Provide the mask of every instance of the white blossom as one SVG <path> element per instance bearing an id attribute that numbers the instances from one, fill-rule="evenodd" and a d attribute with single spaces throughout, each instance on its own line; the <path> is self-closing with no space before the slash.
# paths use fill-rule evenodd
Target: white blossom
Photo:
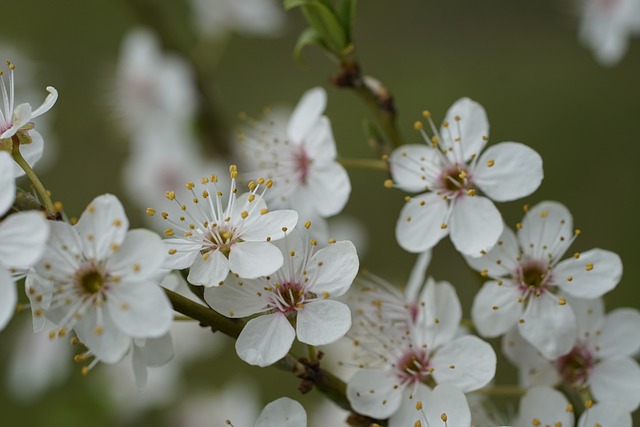
<path id="1" fill-rule="evenodd" d="M 255 427 L 306 427 L 307 423 L 307 416 L 305 411 L 301 404 L 296 401 L 286 397 L 282 397 L 266 405 L 256 422 Z"/>
<path id="2" fill-rule="evenodd" d="M 268 204 L 277 208 L 293 208 L 306 218 L 315 216 L 326 217 L 339 213 L 347 203 L 351 190 L 349 177 L 344 167 L 336 161 L 337 151 L 329 119 L 323 115 L 327 100 L 326 92 L 322 88 L 318 87 L 309 90 L 304 94 L 285 125 L 276 119 L 263 123 L 251 121 L 251 126 L 239 136 L 241 153 L 249 171 L 248 176 L 252 179 L 260 175 L 273 180 L 273 188 L 266 196 Z"/>
<path id="3" fill-rule="evenodd" d="M 191 268 L 187 279 L 190 283 L 208 287 L 217 286 L 224 281 L 230 271 L 244 278 L 255 278 L 273 273 L 282 266 L 283 257 L 280 251 L 271 243 L 285 237 L 296 225 L 298 218 L 297 212 L 290 210 L 280 210 L 269 212 L 263 197 L 266 190 L 272 186 L 271 180 L 259 179 L 249 184 L 249 192 L 237 196 L 236 178 L 238 173 L 234 164 L 230 168 L 231 184 L 227 205 L 223 207 L 223 194 L 218 188 L 216 174 L 201 179 L 202 190 L 190 181 L 185 185 L 192 195 L 188 205 L 177 197 L 175 191 L 168 191 L 165 196 L 180 207 L 181 214 L 174 219 L 166 211 L 160 214 L 172 226 L 164 232 L 169 238 L 165 240 L 169 255 L 164 264 L 164 268 L 175 269 Z M 156 211 L 150 208 L 146 212 L 153 216 Z"/>
<path id="4" fill-rule="evenodd" d="M 0 69 L 0 80 L 2 92 L 3 104 L 0 108 L 0 150 L 11 152 L 13 141 L 16 137 L 20 142 L 20 152 L 30 166 L 42 157 L 44 145 L 42 136 L 34 129 L 35 125 L 32 120 L 49 111 L 55 103 L 58 97 L 58 91 L 50 85 L 46 89 L 49 93 L 42 104 L 33 111 L 30 103 L 15 105 L 14 74 L 15 65 L 7 60 L 9 68 L 9 85 L 8 89 L 2 72 Z M 15 163 L 11 167 L 15 177 L 22 176 L 25 172 Z"/>
<path id="5" fill-rule="evenodd" d="M 171 305 L 155 279 L 166 255 L 166 249 L 158 236 L 147 230 L 128 230 L 128 220 L 121 204 L 115 196 L 107 194 L 94 198 L 74 226 L 64 222 L 50 222 L 51 234 L 47 248 L 42 258 L 35 267 L 35 274 L 51 282 L 50 296 L 42 299 L 42 294 L 29 293 L 32 304 L 44 311 L 46 317 L 58 326 L 57 335 L 62 336 L 73 330 L 88 349 L 87 355 L 95 356 L 89 368 L 99 361 L 107 363 L 114 363 L 120 360 L 130 348 L 132 339 L 157 338 L 167 333 L 173 318 Z M 55 336 L 57 331 L 52 331 L 50 336 Z"/>
<path id="6" fill-rule="evenodd" d="M 407 331 L 406 327 L 397 327 L 387 322 L 363 315 L 355 321 L 361 323 L 361 328 L 368 328 L 371 335 L 369 339 L 359 336 L 356 345 L 366 351 L 369 347 L 377 360 L 354 374 L 347 384 L 347 396 L 355 411 L 380 419 L 390 417 L 389 427 L 404 427 L 407 421 L 403 413 L 397 412 L 400 407 L 408 407 L 416 404 L 416 392 L 425 385 L 450 384 L 465 392 L 476 390 L 488 384 L 494 376 L 496 367 L 496 355 L 489 344 L 473 336 L 456 336 L 461 318 L 460 304 L 453 286 L 446 282 L 437 283 L 432 279 L 428 279 L 421 293 L 414 324 Z M 425 400 L 424 405 L 428 408 L 429 402 Z"/>
<path id="7" fill-rule="evenodd" d="M 486 337 L 500 336 L 516 325 L 524 337 L 548 358 L 555 358 L 570 351 L 576 341 L 577 333 L 575 315 L 565 295 L 581 298 L 597 298 L 614 288 L 620 280 L 622 273 L 622 264 L 619 256 L 612 252 L 600 249 L 594 249 L 581 253 L 577 252 L 567 259 L 560 261 L 580 230 L 573 231 L 573 219 L 567 208 L 556 202 L 543 202 L 528 210 L 516 235 L 506 226 L 498 243 L 491 251 L 479 258 L 465 258 L 470 266 L 489 279 L 475 297 L 472 309 L 472 318 L 480 334 Z"/>
<path id="8" fill-rule="evenodd" d="M 277 243 L 284 257 L 284 264 L 279 270 L 268 276 L 252 280 L 239 279 L 232 275 L 220 287 L 205 289 L 205 300 L 215 310 L 228 317 L 241 318 L 260 313 L 265 313 L 248 321 L 237 340 L 236 349 L 241 359 L 251 364 L 265 366 L 272 364 L 286 355 L 297 335 L 299 341 L 311 345 L 325 345 L 336 341 L 344 336 L 351 326 L 351 314 L 347 305 L 332 298 L 346 294 L 360 266 L 354 244 L 347 241 L 334 242 L 316 251 L 317 241 L 307 239 L 306 233 L 295 231 L 284 240 Z"/>
<path id="9" fill-rule="evenodd" d="M 454 103 L 448 111 L 439 132 L 431 119 L 430 113 L 424 112 L 434 136 L 430 138 L 424 130 L 421 122 L 415 123 L 427 145 L 405 145 L 395 149 L 388 160 L 394 185 L 408 192 L 423 192 L 407 201 L 401 212 L 396 225 L 396 238 L 401 247 L 410 252 L 423 252 L 433 247 L 448 233 L 457 250 L 466 256 L 480 256 L 483 251 L 487 251 L 495 245 L 503 229 L 503 223 L 499 212 L 492 201 L 504 202 L 518 199 L 531 194 L 538 188 L 543 177 L 542 160 L 538 153 L 523 144 L 512 142 L 504 142 L 493 146 L 482 152 L 488 140 L 489 126 L 485 111 L 481 105 L 467 98 L 462 98 Z M 487 197 L 481 196 L 478 191 L 482 191 Z"/>
<path id="10" fill-rule="evenodd" d="M 14 213 L 6 217 L 0 224 L 0 330 L 4 329 L 15 312 L 18 296 L 15 283 L 31 265 L 38 261 L 44 250 L 49 231 L 48 223 L 40 212 L 31 211 Z M 14 202 L 16 189 L 13 170 L 14 162 L 6 152 L 0 151 L 0 217 L 6 214 Z"/>
<path id="11" fill-rule="evenodd" d="M 605 316 L 602 299 L 588 300 L 573 299 L 569 300 L 577 316 L 578 338 L 573 347 L 567 354 L 552 360 L 547 360 L 520 336 L 516 330 L 509 331 L 503 340 L 503 352 L 511 362 L 519 367 L 521 380 L 526 385 L 555 385 L 563 383 L 574 390 L 590 390 L 592 397 L 598 401 L 616 402 L 629 411 L 635 411 L 640 404 L 640 366 L 632 357 L 640 348 L 640 314 L 637 310 L 628 308 L 618 308 Z"/>

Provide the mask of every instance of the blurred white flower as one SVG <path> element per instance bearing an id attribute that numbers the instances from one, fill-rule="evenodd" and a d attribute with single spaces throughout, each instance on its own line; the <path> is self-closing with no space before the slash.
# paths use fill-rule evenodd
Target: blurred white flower
<path id="1" fill-rule="evenodd" d="M 218 39 L 226 36 L 233 31 L 243 34 L 267 37 L 279 35 L 284 24 L 284 13 L 277 1 L 271 0 L 190 0 L 193 18 L 201 34 L 205 37 Z"/>
<path id="2" fill-rule="evenodd" d="M 15 282 L 19 275 L 22 276 L 24 271 L 39 260 L 45 248 L 45 244 L 49 234 L 48 223 L 40 212 L 31 211 L 11 214 L 0 223 L 0 330 L 4 329 L 14 313 L 18 298 Z M 16 188 L 13 168 L 15 163 L 8 153 L 0 150 L 0 217 L 7 213 L 14 201 Z"/>
<path id="3" fill-rule="evenodd" d="M 260 176 L 273 180 L 273 188 L 266 196 L 267 203 L 275 208 L 292 208 L 299 212 L 300 216 L 305 219 L 313 220 L 315 216 L 326 217 L 335 215 L 341 211 L 347 202 L 351 191 L 349 177 L 344 167 L 336 161 L 337 151 L 329 119 L 323 115 L 326 105 L 326 92 L 320 87 L 307 91 L 302 97 L 286 124 L 273 120 L 262 123 L 250 120 L 248 129 L 239 136 L 241 147 L 241 154 L 247 165 L 249 172 L 245 174 L 250 180 Z"/>
<path id="4" fill-rule="evenodd" d="M 58 326 L 57 334 L 63 337 L 72 329 L 89 350 L 87 355 L 96 356 L 87 369 L 99 362 L 114 363 L 120 360 L 130 348 L 132 338 L 157 338 L 167 333 L 173 317 L 170 303 L 155 280 L 166 254 L 165 248 L 160 238 L 148 230 L 128 230 L 128 221 L 121 203 L 115 196 L 107 194 L 94 199 L 84 212 L 75 227 L 63 222 L 50 222 L 51 234 L 47 248 L 42 258 L 35 267 L 35 274 L 51 282 L 50 297 L 43 299 L 36 294 L 29 293 L 32 305 L 40 306 L 48 319 Z"/>
<path id="5" fill-rule="evenodd" d="M 213 309 L 226 316 L 234 318 L 246 317 L 259 313 L 266 313 L 250 320 L 242 331 L 236 343 L 236 349 L 240 358 L 250 364 L 261 366 L 271 365 L 286 355 L 296 336 L 300 342 L 312 345 L 324 345 L 336 341 L 344 336 L 351 326 L 351 314 L 347 305 L 332 298 L 346 294 L 360 266 L 355 247 L 351 242 L 343 241 L 333 243 L 316 251 L 317 241 L 309 241 L 306 233 L 296 229 L 287 238 L 276 243 L 284 258 L 284 265 L 273 274 L 253 280 L 239 279 L 231 275 L 220 287 L 205 289 L 205 300 Z"/>
<path id="6" fill-rule="evenodd" d="M 498 240 L 503 228 L 501 215 L 492 201 L 504 202 L 518 199 L 531 194 L 538 188 L 543 177 L 542 160 L 538 153 L 523 144 L 512 142 L 504 142 L 491 147 L 481 154 L 488 140 L 489 126 L 484 107 L 468 98 L 462 98 L 454 103 L 447 113 L 439 133 L 428 112 L 424 112 L 434 136 L 430 138 L 424 130 L 421 122 L 416 122 L 416 127 L 421 133 L 427 145 L 404 145 L 394 150 L 389 158 L 390 169 L 394 185 L 408 192 L 425 192 L 409 199 L 402 209 L 396 225 L 396 237 L 399 245 L 409 252 L 423 252 L 433 247 L 445 236 L 450 233 L 452 242 L 458 251 L 465 255 L 475 257 L 492 248 Z M 476 194 L 480 189 L 487 197 Z"/>
<path id="7" fill-rule="evenodd" d="M 307 427 L 307 416 L 305 411 L 301 404 L 296 401 L 286 397 L 282 397 L 266 405 L 256 422 L 255 427 Z"/>
<path id="8" fill-rule="evenodd" d="M 582 16 L 579 33 L 582 43 L 592 50 L 596 58 L 602 65 L 609 66 L 616 65 L 623 57 L 627 50 L 629 38 L 635 34 L 640 34 L 640 0 L 582 0 Z"/>
<path id="9" fill-rule="evenodd" d="M 622 263 L 618 254 L 600 249 L 593 249 L 583 253 L 577 253 L 560 263 L 560 259 L 580 232 L 573 230 L 572 216 L 566 207 L 556 202 L 542 202 L 528 210 L 519 228 L 517 236 L 506 226 L 497 245 L 485 255 L 479 258 L 465 257 L 470 266 L 492 280 L 487 281 L 475 297 L 472 309 L 472 319 L 480 334 L 486 337 L 498 337 L 517 325 L 523 337 L 536 347 L 545 357 L 553 359 L 570 351 L 576 340 L 577 334 L 575 314 L 563 294 L 581 298 L 597 298 L 614 288 L 620 280 L 622 273 Z"/>
<path id="10" fill-rule="evenodd" d="M 20 150 L 22 155 L 31 167 L 42 157 L 44 144 L 42 136 L 34 129 L 35 125 L 32 120 L 49 111 L 55 103 L 58 97 L 58 93 L 56 89 L 50 86 L 46 88 L 49 93 L 42 104 L 33 111 L 30 103 L 23 103 L 16 106 L 15 101 L 14 64 L 7 60 L 9 71 L 9 88 L 7 89 L 2 71 L 0 69 L 0 81 L 2 90 L 3 106 L 0 110 L 0 150 L 11 152 L 13 141 L 16 137 L 20 142 Z M 15 177 L 22 176 L 25 172 L 15 163 L 12 167 Z"/>
<path id="11" fill-rule="evenodd" d="M 162 52 L 156 37 L 152 32 L 142 29 L 137 29 L 128 33 L 122 43 L 112 102 L 117 117 L 128 132 L 133 135 L 149 127 L 162 126 L 169 120 L 179 127 L 184 126 L 193 116 L 196 106 L 196 95 L 191 72 L 187 64 L 179 58 Z"/>
<path id="12" fill-rule="evenodd" d="M 244 278 L 255 278 L 272 273 L 282 266 L 283 260 L 282 254 L 271 242 L 284 238 L 296 225 L 298 218 L 297 212 L 290 210 L 280 210 L 269 212 L 263 196 L 273 183 L 260 179 L 249 184 L 249 192 L 237 196 L 236 178 L 238 173 L 236 168 L 234 164 L 230 168 L 231 184 L 227 206 L 223 207 L 223 194 L 218 188 L 218 179 L 215 174 L 201 179 L 202 191 L 198 188 L 196 193 L 196 184 L 189 182 L 185 186 L 191 193 L 188 206 L 171 191 L 166 192 L 166 197 L 180 207 L 182 213 L 174 219 L 166 211 L 160 214 L 172 226 L 165 231 L 165 236 L 172 237 L 179 233 L 183 236 L 164 240 L 169 254 L 164 264 L 164 268 L 175 269 L 191 268 L 187 279 L 190 283 L 208 287 L 217 286 L 225 280 L 230 271 Z M 156 211 L 150 208 L 146 212 L 153 216 Z"/>

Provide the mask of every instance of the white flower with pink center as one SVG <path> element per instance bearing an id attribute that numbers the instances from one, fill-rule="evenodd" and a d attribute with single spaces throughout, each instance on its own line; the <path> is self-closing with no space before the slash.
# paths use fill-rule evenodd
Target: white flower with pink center
<path id="1" fill-rule="evenodd" d="M 157 338 L 167 333 L 173 318 L 172 309 L 168 299 L 156 281 L 167 251 L 158 235 L 146 230 L 128 230 L 128 221 L 121 203 L 115 196 L 107 194 L 94 199 L 74 226 L 64 222 L 50 222 L 51 233 L 46 251 L 34 269 L 36 274 L 47 281 L 31 281 L 43 288 L 37 293 L 29 293 L 32 306 L 43 311 L 46 317 L 58 327 L 58 331 L 51 331 L 50 336 L 66 336 L 72 329 L 95 358 L 88 369 L 99 361 L 117 363 L 130 348 L 132 339 Z"/>
<path id="2" fill-rule="evenodd" d="M 587 300 L 572 298 L 570 302 L 576 315 L 578 328 L 578 338 L 572 349 L 566 354 L 554 360 L 546 360 L 525 340 L 521 337 L 515 329 L 506 334 L 502 342 L 504 355 L 519 368 L 521 381 L 526 385 L 556 385 L 561 383 L 577 392 L 588 389 L 595 400 L 599 401 L 616 402 L 631 412 L 636 410 L 640 404 L 640 367 L 633 357 L 640 349 L 640 314 L 637 310 L 629 308 L 618 308 L 605 316 L 603 299 Z"/>
<path id="3" fill-rule="evenodd" d="M 434 124 L 429 113 L 424 112 L 434 136 L 429 137 L 421 122 L 415 123 L 425 140 L 426 145 L 405 145 L 394 150 L 389 159 L 393 185 L 405 191 L 423 193 L 409 199 L 401 211 L 396 227 L 396 238 L 401 247 L 410 252 L 423 252 L 433 247 L 448 234 L 457 250 L 467 256 L 480 256 L 483 251 L 487 251 L 495 245 L 503 229 L 502 217 L 492 201 L 502 202 L 515 200 L 532 194 L 538 187 L 543 177 L 542 160 L 538 153 L 523 144 L 512 142 L 504 142 L 491 147 L 481 154 L 488 140 L 489 126 L 485 111 L 481 105 L 467 98 L 462 98 L 454 103 L 448 111 L 439 132 Z M 479 190 L 488 197 L 481 196 Z"/>
<path id="4" fill-rule="evenodd" d="M 562 393 L 549 387 L 537 386 L 531 388 L 520 401 L 520 407 L 518 416 L 513 427 L 550 426 L 565 426 L 570 427 L 575 425 L 575 408 Z M 599 402 L 595 404 L 589 404 L 578 420 L 577 427 L 632 427 L 631 415 L 615 402 Z"/>
<path id="5" fill-rule="evenodd" d="M 369 323 L 361 327 L 368 328 L 371 334 L 368 339 L 362 336 L 358 336 L 358 346 L 363 351 L 370 349 L 375 360 L 354 374 L 347 384 L 347 397 L 355 411 L 379 419 L 389 418 L 389 427 L 403 427 L 407 424 L 406 412 L 398 409 L 415 406 L 420 389 L 426 385 L 450 384 L 465 392 L 476 390 L 486 385 L 494 377 L 496 366 L 496 355 L 489 344 L 474 336 L 456 336 L 461 318 L 460 304 L 453 286 L 446 282 L 428 281 L 420 297 L 419 312 L 416 317 L 416 323 L 407 331 L 406 327 L 396 328 L 387 322 L 364 316 L 356 318 L 356 322 Z M 430 401 L 422 401 L 426 408 L 430 406 Z"/>
<path id="6" fill-rule="evenodd" d="M 248 321 L 236 342 L 236 350 L 241 359 L 253 365 L 269 366 L 286 355 L 296 337 L 301 342 L 311 345 L 325 345 L 336 341 L 344 336 L 351 326 L 351 313 L 347 305 L 332 298 L 346 294 L 358 271 L 359 263 L 355 247 L 350 241 L 339 241 L 317 250 L 317 241 L 308 239 L 305 232 L 294 231 L 288 238 L 276 243 L 284 257 L 284 265 L 273 274 L 253 280 L 243 280 L 232 275 L 219 287 L 205 289 L 205 300 L 217 312 L 231 318 L 241 318 L 257 314 L 261 315 Z"/>
<path id="7" fill-rule="evenodd" d="M 4 329 L 15 312 L 18 296 L 15 283 L 31 265 L 37 262 L 44 250 L 49 231 L 48 223 L 39 211 L 13 213 L 0 222 L 0 330 Z M 0 150 L 0 217 L 4 216 L 14 203 L 16 189 L 13 169 L 14 162 L 10 155 Z"/>
<path id="8" fill-rule="evenodd" d="M 349 177 L 343 166 L 336 161 L 336 145 L 329 119 L 323 115 L 327 100 L 326 92 L 320 87 L 307 91 L 302 97 L 285 126 L 278 120 L 271 120 L 267 123 L 249 122 L 253 126 L 241 135 L 239 141 L 242 155 L 250 171 L 247 175 L 252 179 L 259 175 L 274 180 L 273 188 L 266 196 L 269 205 L 279 208 L 293 208 L 306 218 L 317 216 L 326 217 L 340 213 L 348 200 L 351 190 Z"/>
<path id="9" fill-rule="evenodd" d="M 44 144 L 42 136 L 34 129 L 35 125 L 32 120 L 45 113 L 53 107 L 58 97 L 58 93 L 56 89 L 50 86 L 46 88 L 49 93 L 42 104 L 33 111 L 30 103 L 23 103 L 16 106 L 14 98 L 14 71 L 15 67 L 12 62 L 7 61 L 9 68 L 9 87 L 7 91 L 2 70 L 0 70 L 0 81 L 2 92 L 3 104 L 0 110 L 0 150 L 11 152 L 14 140 L 20 141 L 20 150 L 22 155 L 31 166 L 42 157 Z M 21 176 L 25 173 L 16 163 L 11 166 L 15 177 Z"/>
<path id="10" fill-rule="evenodd" d="M 618 63 L 627 51 L 629 39 L 632 35 L 640 33 L 640 1 L 636 0 L 582 0 L 583 12 L 579 33 L 582 43 L 592 50 L 598 62 L 606 66 L 612 66 Z"/>
<path id="11" fill-rule="evenodd" d="M 497 245 L 481 258 L 466 258 L 469 265 L 486 277 L 490 278 L 476 295 L 472 308 L 472 318 L 479 333 L 486 337 L 498 337 L 517 325 L 522 335 L 547 358 L 556 358 L 570 351 L 577 339 L 577 327 L 575 315 L 569 303 L 558 292 L 580 298 L 598 298 L 615 287 L 620 280 L 622 273 L 622 263 L 618 254 L 600 249 L 593 249 L 582 253 L 576 252 L 568 259 L 560 261 L 579 232 L 573 229 L 572 216 L 566 207 L 556 202 L 543 202 L 528 210 L 516 235 L 506 226 Z"/>
<path id="12" fill-rule="evenodd" d="M 236 166 L 232 165 L 230 169 L 231 184 L 226 207 L 223 207 L 223 194 L 217 187 L 218 178 L 215 174 L 201 179 L 202 188 L 198 188 L 195 183 L 189 182 L 185 185 L 192 197 L 188 201 L 180 200 L 174 191 L 168 191 L 165 197 L 177 204 L 181 213 L 174 218 L 164 211 L 160 214 L 171 226 L 165 230 L 165 235 L 171 238 L 165 240 L 169 255 L 164 264 L 164 268 L 175 269 L 191 268 L 187 279 L 190 283 L 207 287 L 217 286 L 225 280 L 230 271 L 243 278 L 255 278 L 275 272 L 283 263 L 283 257 L 279 249 L 270 242 L 284 238 L 296 225 L 299 215 L 293 210 L 280 210 L 269 212 L 263 197 L 267 189 L 271 188 L 272 182 L 261 178 L 249 184 L 249 192 L 237 196 L 236 178 L 238 173 Z M 156 211 L 150 208 L 146 211 L 150 215 L 155 215 Z"/>

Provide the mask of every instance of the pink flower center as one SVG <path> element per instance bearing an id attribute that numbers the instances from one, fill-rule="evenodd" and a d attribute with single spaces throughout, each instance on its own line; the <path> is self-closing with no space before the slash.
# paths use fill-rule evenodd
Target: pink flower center
<path id="1" fill-rule="evenodd" d="M 282 284 L 278 284 L 271 290 L 272 294 L 270 297 L 270 305 L 279 311 L 289 316 L 294 314 L 304 306 L 305 301 L 315 296 L 307 291 L 301 284 L 287 282 Z"/>
<path id="2" fill-rule="evenodd" d="M 417 350 L 411 350 L 401 356 L 396 365 L 397 370 L 396 375 L 403 383 L 409 383 L 414 384 L 422 381 L 425 376 L 429 375 L 429 360 L 427 351 L 422 349 Z"/>
<path id="3" fill-rule="evenodd" d="M 590 374 L 595 364 L 595 359 L 589 348 L 582 343 L 578 342 L 569 353 L 556 360 L 555 365 L 556 370 L 566 383 L 573 387 L 581 387 L 586 385 Z"/>
<path id="4" fill-rule="evenodd" d="M 311 162 L 304 148 L 300 147 L 299 151 L 293 155 L 296 163 L 296 169 L 299 175 L 299 179 L 302 184 L 306 184 L 308 179 L 310 162 Z"/>

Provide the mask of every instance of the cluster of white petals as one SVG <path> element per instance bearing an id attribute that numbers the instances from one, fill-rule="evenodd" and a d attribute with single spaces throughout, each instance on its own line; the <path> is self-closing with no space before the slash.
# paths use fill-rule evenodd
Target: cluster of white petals
<path id="1" fill-rule="evenodd" d="M 325 345 L 336 341 L 344 336 L 351 326 L 351 314 L 347 305 L 332 298 L 342 296 L 348 291 L 358 271 L 359 263 L 355 247 L 351 242 L 345 241 L 334 242 L 318 250 L 316 240 L 309 240 L 307 233 L 297 229 L 286 238 L 276 243 L 284 258 L 284 265 L 272 275 L 252 280 L 239 278 L 232 274 L 220 287 L 205 289 L 205 299 L 210 306 L 221 314 L 233 318 L 242 318 L 257 314 L 263 314 L 250 320 L 242 331 L 236 342 L 236 350 L 241 359 L 253 365 L 268 366 L 285 356 L 297 335 L 298 340 L 309 345 Z"/>
<path id="2" fill-rule="evenodd" d="M 34 129 L 35 125 L 32 120 L 49 111 L 57 101 L 58 93 L 56 89 L 50 86 L 46 88 L 49 93 L 42 104 L 34 110 L 29 103 L 15 105 L 14 74 L 15 65 L 7 60 L 9 68 L 9 84 L 7 89 L 2 71 L 0 69 L 0 81 L 2 92 L 3 103 L 0 109 L 0 150 L 11 151 L 13 140 L 18 139 L 21 153 L 27 162 L 31 166 L 40 159 L 43 153 L 44 143 L 42 136 Z M 15 163 L 11 167 L 15 177 L 24 175 L 24 171 Z"/>
<path id="3" fill-rule="evenodd" d="M 281 251 L 271 243 L 283 238 L 294 229 L 298 220 L 298 214 L 291 210 L 268 211 L 263 195 L 273 185 L 270 180 L 259 179 L 249 184 L 249 192 L 237 195 L 236 179 L 238 174 L 236 166 L 232 165 L 230 169 L 231 184 L 227 203 L 223 203 L 223 192 L 219 191 L 217 184 L 218 176 L 212 175 L 201 179 L 202 190 L 190 181 L 186 185 L 192 196 L 188 201 L 179 200 L 174 191 L 168 191 L 165 196 L 180 208 L 180 213 L 175 219 L 166 212 L 160 214 L 172 226 L 164 232 L 169 238 L 164 241 L 168 250 L 168 256 L 163 266 L 169 269 L 190 269 L 187 279 L 190 283 L 207 287 L 220 285 L 231 271 L 243 278 L 256 278 L 273 273 L 282 266 L 284 261 Z M 155 215 L 156 211 L 150 208 L 146 211 L 150 215 Z"/>
<path id="4" fill-rule="evenodd" d="M 309 90 L 304 94 L 285 125 L 274 119 L 265 123 L 251 121 L 248 129 L 239 136 L 240 150 L 251 179 L 261 176 L 274 180 L 273 189 L 266 195 L 267 203 L 275 208 L 292 208 L 299 212 L 301 216 L 306 218 L 327 217 L 335 215 L 341 211 L 347 202 L 351 191 L 349 176 L 343 166 L 336 161 L 337 151 L 330 121 L 323 113 L 326 107 L 327 97 L 325 90 L 319 87 Z"/>
<path id="5" fill-rule="evenodd" d="M 429 113 L 424 113 L 433 134 L 431 138 L 427 135 L 421 122 L 416 122 L 416 128 L 421 132 L 426 144 L 402 146 L 394 150 L 389 159 L 390 169 L 394 185 L 402 190 L 423 193 L 409 199 L 401 211 L 396 227 L 396 237 L 400 246 L 409 252 L 420 253 L 432 248 L 449 233 L 456 249 L 464 255 L 477 257 L 494 246 L 502 232 L 503 224 L 501 215 L 492 201 L 504 202 L 518 199 L 531 194 L 538 188 L 543 177 L 542 160 L 538 153 L 523 144 L 512 142 L 504 142 L 493 146 L 482 152 L 488 140 L 489 126 L 485 110 L 481 105 L 467 98 L 462 98 L 454 103 L 448 111 L 439 132 L 434 124 Z M 478 194 L 478 190 L 482 191 L 487 197 Z"/>
<path id="6" fill-rule="evenodd" d="M 462 311 L 454 287 L 446 282 L 436 282 L 429 277 L 413 303 L 397 302 L 391 304 L 387 301 L 372 299 L 378 313 L 374 315 L 365 307 L 356 310 L 356 331 L 360 332 L 354 337 L 358 350 L 371 352 L 373 361 L 366 363 L 367 368 L 358 370 L 348 381 L 347 396 L 354 410 L 378 419 L 389 418 L 389 426 L 396 427 L 411 425 L 415 422 L 415 411 L 410 410 L 422 396 L 429 396 L 431 392 L 430 386 L 447 384 L 465 393 L 482 388 L 494 377 L 496 366 L 496 355 L 489 344 L 474 336 L 458 334 Z M 409 314 L 410 322 L 403 324 L 397 316 L 397 307 L 404 304 Z M 385 311 L 387 306 L 391 307 L 391 317 L 386 317 Z M 429 408 L 429 401 L 423 401 L 425 408 Z M 451 402 L 452 407 L 457 405 L 454 398 Z"/>
<path id="7" fill-rule="evenodd" d="M 519 368 L 521 380 L 525 386 L 536 385 L 547 385 L 552 386 L 563 384 L 574 390 L 590 390 L 591 395 L 599 402 L 614 402 L 630 412 L 635 411 L 640 404 L 640 367 L 633 357 L 640 349 L 640 314 L 637 310 L 629 308 L 618 308 L 605 316 L 603 299 L 585 300 L 571 298 L 571 305 L 576 315 L 578 331 L 578 339 L 569 353 L 552 360 L 546 359 L 514 330 L 510 331 L 502 340 L 503 354 Z"/>
<path id="8" fill-rule="evenodd" d="M 472 319 L 480 334 L 486 337 L 498 337 L 517 325 L 523 337 L 548 358 L 556 358 L 570 351 L 577 339 L 577 321 L 567 296 L 582 298 L 598 298 L 615 287 L 621 279 L 622 265 L 619 255 L 599 248 L 580 253 L 576 252 L 570 258 L 560 261 L 579 232 L 573 229 L 572 216 L 566 207 L 556 202 L 542 202 L 528 210 L 522 222 L 518 227 L 518 235 L 505 226 L 497 246 L 480 258 L 466 257 L 470 266 L 489 279 L 475 297 L 472 309 Z"/>
<path id="9" fill-rule="evenodd" d="M 99 361 L 110 363 L 119 362 L 133 344 L 139 347 L 149 338 L 160 338 L 168 332 L 173 316 L 170 303 L 158 283 L 163 273 L 160 268 L 166 256 L 166 249 L 158 235 L 146 230 L 128 230 L 128 221 L 121 203 L 115 196 L 107 194 L 97 197 L 92 201 L 74 226 L 64 222 L 51 222 L 49 242 L 43 256 L 27 279 L 29 285 L 29 295 L 35 319 L 44 316 L 57 326 L 57 331 L 51 331 L 50 336 L 65 336 L 72 330 L 88 349 L 86 356 L 95 356 L 89 368 Z"/>

